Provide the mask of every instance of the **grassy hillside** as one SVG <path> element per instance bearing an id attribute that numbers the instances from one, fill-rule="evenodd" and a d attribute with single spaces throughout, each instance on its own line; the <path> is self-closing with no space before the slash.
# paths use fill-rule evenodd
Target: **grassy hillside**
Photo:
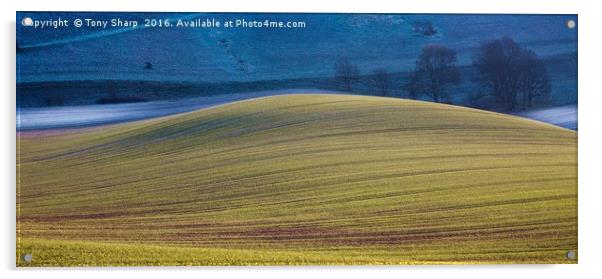
<path id="1" fill-rule="evenodd" d="M 20 133 L 18 143 L 18 256 L 32 252 L 34 260 L 29 264 L 18 259 L 18 265 L 131 265 L 362 264 L 431 263 L 553 263 L 576 262 L 565 257 L 567 250 L 577 250 L 577 165 L 575 132 L 521 118 L 452 106 L 387 98 L 340 95 L 287 95 L 245 101 L 185 114 L 100 128 L 62 132 Z"/>

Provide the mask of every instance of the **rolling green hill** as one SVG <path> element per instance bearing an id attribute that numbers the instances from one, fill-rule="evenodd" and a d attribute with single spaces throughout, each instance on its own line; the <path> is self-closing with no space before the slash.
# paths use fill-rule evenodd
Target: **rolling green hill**
<path id="1" fill-rule="evenodd" d="M 32 252 L 31 264 L 18 259 L 17 265 L 231 265 L 328 264 L 529 263 L 577 263 L 565 256 L 568 250 L 577 250 L 577 134 L 572 131 L 521 118 L 466 108 L 423 102 L 363 96 L 306 94 L 269 97 L 239 102 L 190 113 L 105 127 L 55 132 L 20 132 L 18 141 L 17 256 Z"/>

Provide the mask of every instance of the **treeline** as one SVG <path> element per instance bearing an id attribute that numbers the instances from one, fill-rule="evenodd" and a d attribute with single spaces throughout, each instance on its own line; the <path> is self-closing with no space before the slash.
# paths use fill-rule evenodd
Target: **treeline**
<path id="1" fill-rule="evenodd" d="M 414 69 L 405 83 L 403 88 L 407 97 L 412 99 L 427 98 L 437 102 L 450 102 L 454 93 L 449 90 L 450 86 L 457 84 L 464 78 L 476 81 L 479 85 L 479 90 L 470 94 L 469 102 L 477 102 L 484 97 L 490 97 L 497 107 L 508 110 L 526 109 L 532 106 L 535 99 L 547 97 L 550 92 L 550 84 L 548 74 L 543 62 L 532 50 L 522 48 L 512 38 L 505 37 L 484 42 L 480 45 L 473 57 L 472 66 L 476 69 L 470 77 L 463 77 L 457 63 L 457 56 L 456 51 L 440 44 L 431 44 L 424 47 L 416 60 Z M 354 86 L 360 78 L 360 71 L 357 65 L 346 58 L 336 60 L 334 67 L 335 73 L 334 77 L 347 91 L 352 92 Z M 370 82 L 380 95 L 387 96 L 390 90 L 392 81 L 389 72 L 385 69 L 378 69 L 372 73 Z"/>

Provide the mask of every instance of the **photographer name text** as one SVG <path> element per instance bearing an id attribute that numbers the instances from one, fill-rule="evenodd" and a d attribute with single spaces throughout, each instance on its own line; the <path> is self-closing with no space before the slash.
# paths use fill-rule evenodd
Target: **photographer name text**
<path id="1" fill-rule="evenodd" d="M 142 27 L 147 28 L 306 28 L 306 22 L 302 21 L 289 21 L 259 20 L 238 19 L 228 20 L 218 20 L 214 18 L 201 18 L 185 20 L 186 19 L 152 18 L 137 20 L 117 18 L 107 19 L 80 18 L 72 19 L 52 19 L 38 20 L 30 18 L 24 18 L 21 24 L 38 29 L 82 28 L 102 29 L 115 28 L 138 28 Z"/>

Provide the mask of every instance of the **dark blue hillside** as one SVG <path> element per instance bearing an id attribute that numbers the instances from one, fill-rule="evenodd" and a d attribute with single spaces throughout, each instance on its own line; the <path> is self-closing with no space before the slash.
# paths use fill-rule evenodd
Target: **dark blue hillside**
<path id="1" fill-rule="evenodd" d="M 577 20 L 576 15 L 483 15 L 329 14 L 117 13 L 62 13 L 18 12 L 17 20 L 27 17 L 37 20 L 79 19 L 111 20 L 138 21 L 139 27 L 79 28 L 36 28 L 17 25 L 17 106 L 22 108 L 148 102 L 250 92 L 307 88 L 320 90 L 345 91 L 345 87 L 334 78 L 334 62 L 344 57 L 359 67 L 360 77 L 352 87 L 355 94 L 380 95 L 373 81 L 375 69 L 383 69 L 390 73 L 390 85 L 388 96 L 406 98 L 408 94 L 404 87 L 423 47 L 430 44 L 441 44 L 456 51 L 462 78 L 460 82 L 445 89 L 454 93 L 442 102 L 500 111 L 487 98 L 475 100 L 474 96 L 483 90 L 474 79 L 476 70 L 472 65 L 473 56 L 482 42 L 506 36 L 511 38 L 524 48 L 532 50 L 542 59 L 549 75 L 551 92 L 549 97 L 534 100 L 533 109 L 577 104 L 577 28 L 567 28 L 567 20 Z M 304 22 L 306 28 L 144 28 L 144 19 L 169 19 L 173 25 L 177 20 L 258 21 Z"/>
<path id="2" fill-rule="evenodd" d="M 577 30 L 566 28 L 566 21 L 574 16 L 523 15 L 517 16 L 453 15 L 380 15 L 328 14 L 168 14 L 92 13 L 88 17 L 106 19 L 118 17 L 129 20 L 133 19 L 156 18 L 185 19 L 200 18 L 260 20 L 305 22 L 306 27 L 293 29 L 239 28 L 109 28 L 105 30 L 88 28 L 35 29 L 18 25 L 17 34 L 19 69 L 19 81 L 95 80 L 105 79 L 208 82 L 266 80 L 331 76 L 333 63 L 337 57 L 349 57 L 364 73 L 379 68 L 386 68 L 392 73 L 411 69 L 422 47 L 430 43 L 441 43 L 457 51 L 460 64 L 469 64 L 474 50 L 482 41 L 503 36 L 510 36 L 521 45 L 532 49 L 542 57 L 576 53 Z M 33 19 L 82 18 L 89 15 L 66 13 L 21 13 L 18 18 L 30 15 Z M 418 31 L 417 23 L 430 22 L 436 33 L 426 35 Z M 144 63 L 152 63 L 153 71 L 145 70 Z"/>

